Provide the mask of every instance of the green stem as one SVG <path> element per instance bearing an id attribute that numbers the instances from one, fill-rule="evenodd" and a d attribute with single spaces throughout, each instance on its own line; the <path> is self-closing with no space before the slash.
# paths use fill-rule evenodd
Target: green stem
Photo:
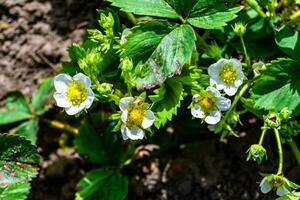
<path id="1" fill-rule="evenodd" d="M 262 145 L 264 140 L 264 139 L 267 129 L 266 127 L 262 127 L 262 131 L 259 142 L 259 145 Z"/>
<path id="2" fill-rule="evenodd" d="M 256 0 L 246 0 L 247 4 L 257 12 L 261 17 L 265 18 L 266 16 L 266 14 L 264 13 L 259 5 Z"/>
<path id="3" fill-rule="evenodd" d="M 245 83 L 241 89 L 240 89 L 238 93 L 235 97 L 229 109 L 226 113 L 223 119 L 223 120 L 225 123 L 230 114 L 233 109 L 236 105 L 239 100 L 251 85 L 252 81 L 250 79 L 246 84 Z"/>
<path id="4" fill-rule="evenodd" d="M 186 20 L 181 16 L 180 15 L 179 19 L 184 25 L 186 22 Z"/>
<path id="5" fill-rule="evenodd" d="M 275 128 L 273 129 L 275 134 L 277 145 L 279 157 L 279 164 L 278 168 L 277 175 L 282 175 L 283 163 L 283 154 L 281 141 L 279 132 L 277 128 Z"/>
<path id="6" fill-rule="evenodd" d="M 300 166 L 300 153 L 299 149 L 297 145 L 292 138 L 291 141 L 288 141 L 288 145 L 289 145 L 296 159 L 299 166 Z"/>
<path id="7" fill-rule="evenodd" d="M 248 55 L 246 46 L 244 40 L 243 36 L 240 36 L 240 38 L 242 45 L 245 56 L 246 63 L 249 68 L 251 64 L 251 62 L 250 57 Z"/>
<path id="8" fill-rule="evenodd" d="M 126 17 L 131 21 L 133 25 L 136 25 L 137 23 L 137 21 L 135 17 L 132 13 L 128 12 L 126 12 Z"/>

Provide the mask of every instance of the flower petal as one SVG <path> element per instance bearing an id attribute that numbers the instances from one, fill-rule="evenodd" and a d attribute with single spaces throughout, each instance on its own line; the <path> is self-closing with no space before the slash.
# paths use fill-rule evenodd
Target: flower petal
<path id="1" fill-rule="evenodd" d="M 202 119 L 203 118 L 205 117 L 205 113 L 202 109 L 198 104 L 195 104 L 191 109 L 191 113 L 193 117 Z"/>
<path id="2" fill-rule="evenodd" d="M 130 139 L 134 140 L 143 139 L 144 135 L 144 131 L 142 129 L 138 128 L 128 129 L 130 128 L 126 127 L 125 132 L 126 136 Z"/>
<path id="3" fill-rule="evenodd" d="M 92 90 L 93 89 L 88 88 L 87 90 L 88 92 L 88 96 L 84 103 L 85 104 L 85 108 L 87 109 L 90 108 L 93 102 L 94 98 L 94 94 Z"/>
<path id="4" fill-rule="evenodd" d="M 155 120 L 155 118 L 154 113 L 150 110 L 146 110 L 145 113 L 144 119 L 142 123 L 142 128 L 146 129 L 152 126 Z"/>
<path id="5" fill-rule="evenodd" d="M 119 104 L 120 110 L 123 111 L 126 109 L 127 104 L 135 100 L 134 99 L 133 97 L 123 97 L 125 98 L 121 98 Z"/>
<path id="6" fill-rule="evenodd" d="M 205 122 L 209 124 L 216 124 L 220 121 L 221 117 L 221 113 L 218 111 L 211 111 L 207 117 L 205 118 Z"/>
<path id="7" fill-rule="evenodd" d="M 53 96 L 55 100 L 58 107 L 66 108 L 67 107 L 71 107 L 72 105 L 73 104 L 69 101 L 67 99 L 64 93 L 61 93 L 55 92 Z"/>
<path id="8" fill-rule="evenodd" d="M 240 77 L 234 82 L 234 86 L 237 87 L 237 88 L 241 86 L 243 82 L 243 78 Z"/>
<path id="9" fill-rule="evenodd" d="M 128 115 L 128 110 L 127 109 L 123 111 L 121 115 L 121 121 L 125 123 L 126 123 Z"/>
<path id="10" fill-rule="evenodd" d="M 227 95 L 232 96 L 236 93 L 238 88 L 233 85 L 226 85 L 224 89 L 224 91 Z"/>
<path id="11" fill-rule="evenodd" d="M 62 73 L 64 74 L 60 74 L 56 76 L 55 75 L 54 81 L 54 85 L 55 89 L 57 92 L 61 92 L 63 93 L 67 91 L 67 88 L 69 84 L 72 79 L 68 74 L 66 74 Z"/>
<path id="12" fill-rule="evenodd" d="M 272 190 L 272 186 L 270 184 L 267 179 L 267 177 L 264 177 L 259 186 L 262 193 L 266 194 L 267 193 L 271 191 Z"/>
<path id="13" fill-rule="evenodd" d="M 218 99 L 217 106 L 220 111 L 227 111 L 231 105 L 231 100 L 224 97 L 219 97 Z"/>
<path id="14" fill-rule="evenodd" d="M 129 138 L 126 134 L 126 127 L 127 126 L 123 125 L 121 127 L 121 133 L 123 140 L 128 140 Z"/>
<path id="15" fill-rule="evenodd" d="M 91 82 L 90 78 L 82 73 L 79 73 L 74 76 L 73 77 L 74 80 L 83 82 L 87 88 L 90 88 L 91 86 Z"/>
<path id="16" fill-rule="evenodd" d="M 211 91 L 209 92 L 213 93 L 214 96 L 218 98 L 222 96 L 221 95 L 219 91 L 213 87 L 210 86 L 206 88 L 206 91 Z"/>
<path id="17" fill-rule="evenodd" d="M 283 184 L 283 185 L 279 187 L 276 191 L 276 193 L 278 196 L 282 196 L 290 192 L 288 188 L 287 188 L 285 184 Z"/>
<path id="18" fill-rule="evenodd" d="M 85 107 L 85 105 L 83 104 L 78 105 L 80 106 L 73 106 L 66 108 L 65 109 L 66 113 L 69 115 L 74 115 L 82 111 Z"/>

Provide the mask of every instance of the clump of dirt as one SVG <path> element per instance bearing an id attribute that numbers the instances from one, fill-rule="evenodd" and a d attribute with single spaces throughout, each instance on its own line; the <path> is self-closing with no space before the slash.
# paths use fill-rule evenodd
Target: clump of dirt
<path id="1" fill-rule="evenodd" d="M 61 61 L 67 59 L 67 47 L 73 42 L 80 42 L 88 24 L 92 22 L 96 16 L 96 10 L 99 6 L 101 1 L 83 0 L 34 0 L 0 0 L 0 58 L 0 98 L 4 96 L 7 92 L 17 89 L 21 90 L 25 94 L 30 96 L 35 91 L 39 81 L 44 78 L 54 74 L 59 70 Z"/>

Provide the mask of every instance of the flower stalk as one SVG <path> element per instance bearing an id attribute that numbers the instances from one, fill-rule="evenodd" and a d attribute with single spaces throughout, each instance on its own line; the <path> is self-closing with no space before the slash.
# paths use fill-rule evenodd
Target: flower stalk
<path id="1" fill-rule="evenodd" d="M 279 159 L 279 163 L 278 168 L 277 175 L 282 175 L 283 163 L 283 154 L 281 141 L 279 132 L 277 128 L 272 129 L 274 130 L 275 135 L 277 144 Z"/>

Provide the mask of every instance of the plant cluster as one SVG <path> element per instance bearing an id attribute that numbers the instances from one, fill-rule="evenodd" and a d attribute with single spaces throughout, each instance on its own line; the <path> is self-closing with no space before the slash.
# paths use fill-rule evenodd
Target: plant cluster
<path id="1" fill-rule="evenodd" d="M 266 134 L 271 134 L 277 144 L 278 156 L 277 172 L 270 174 L 261 173 L 262 179 L 259 186 L 262 193 L 268 193 L 275 190 L 279 200 L 300 199 L 300 186 L 286 178 L 283 171 L 284 159 L 282 148 L 283 143 L 289 145 L 300 166 L 300 153 L 296 143 L 300 127 L 298 122 L 300 111 L 300 48 L 299 29 L 300 13 L 298 0 L 246 0 L 242 2 L 234 0 L 109 0 L 110 6 L 100 10 L 98 23 L 88 30 L 82 44 L 72 44 L 68 49 L 70 60 L 63 63 L 62 73 L 53 78 L 44 81 L 30 102 L 18 92 L 7 95 L 6 106 L 0 113 L 0 126 L 23 121 L 8 134 L 0 134 L 1 166 L 0 199 L 25 199 L 30 187 L 29 180 L 37 175 L 38 152 L 34 148 L 39 121 L 43 122 L 67 132 L 75 134 L 75 146 L 80 155 L 86 155 L 92 163 L 99 167 L 87 173 L 78 184 L 76 199 L 103 199 L 120 200 L 125 199 L 128 191 L 128 181 L 123 172 L 124 167 L 131 165 L 136 157 L 138 143 L 150 141 L 168 123 L 172 123 L 173 117 L 182 118 L 180 111 L 188 110 L 191 119 L 201 126 L 206 124 L 211 132 L 220 135 L 221 140 L 230 136 L 239 137 L 237 127 L 240 122 L 240 116 L 251 113 L 258 117 L 263 124 L 259 141 L 247 150 L 247 159 L 262 164 L 267 157 L 267 151 L 263 143 Z M 63 108 L 67 115 L 74 115 L 80 122 L 79 128 L 54 120 L 45 119 L 45 114 L 51 106 L 49 100 L 53 97 L 57 106 Z"/>

